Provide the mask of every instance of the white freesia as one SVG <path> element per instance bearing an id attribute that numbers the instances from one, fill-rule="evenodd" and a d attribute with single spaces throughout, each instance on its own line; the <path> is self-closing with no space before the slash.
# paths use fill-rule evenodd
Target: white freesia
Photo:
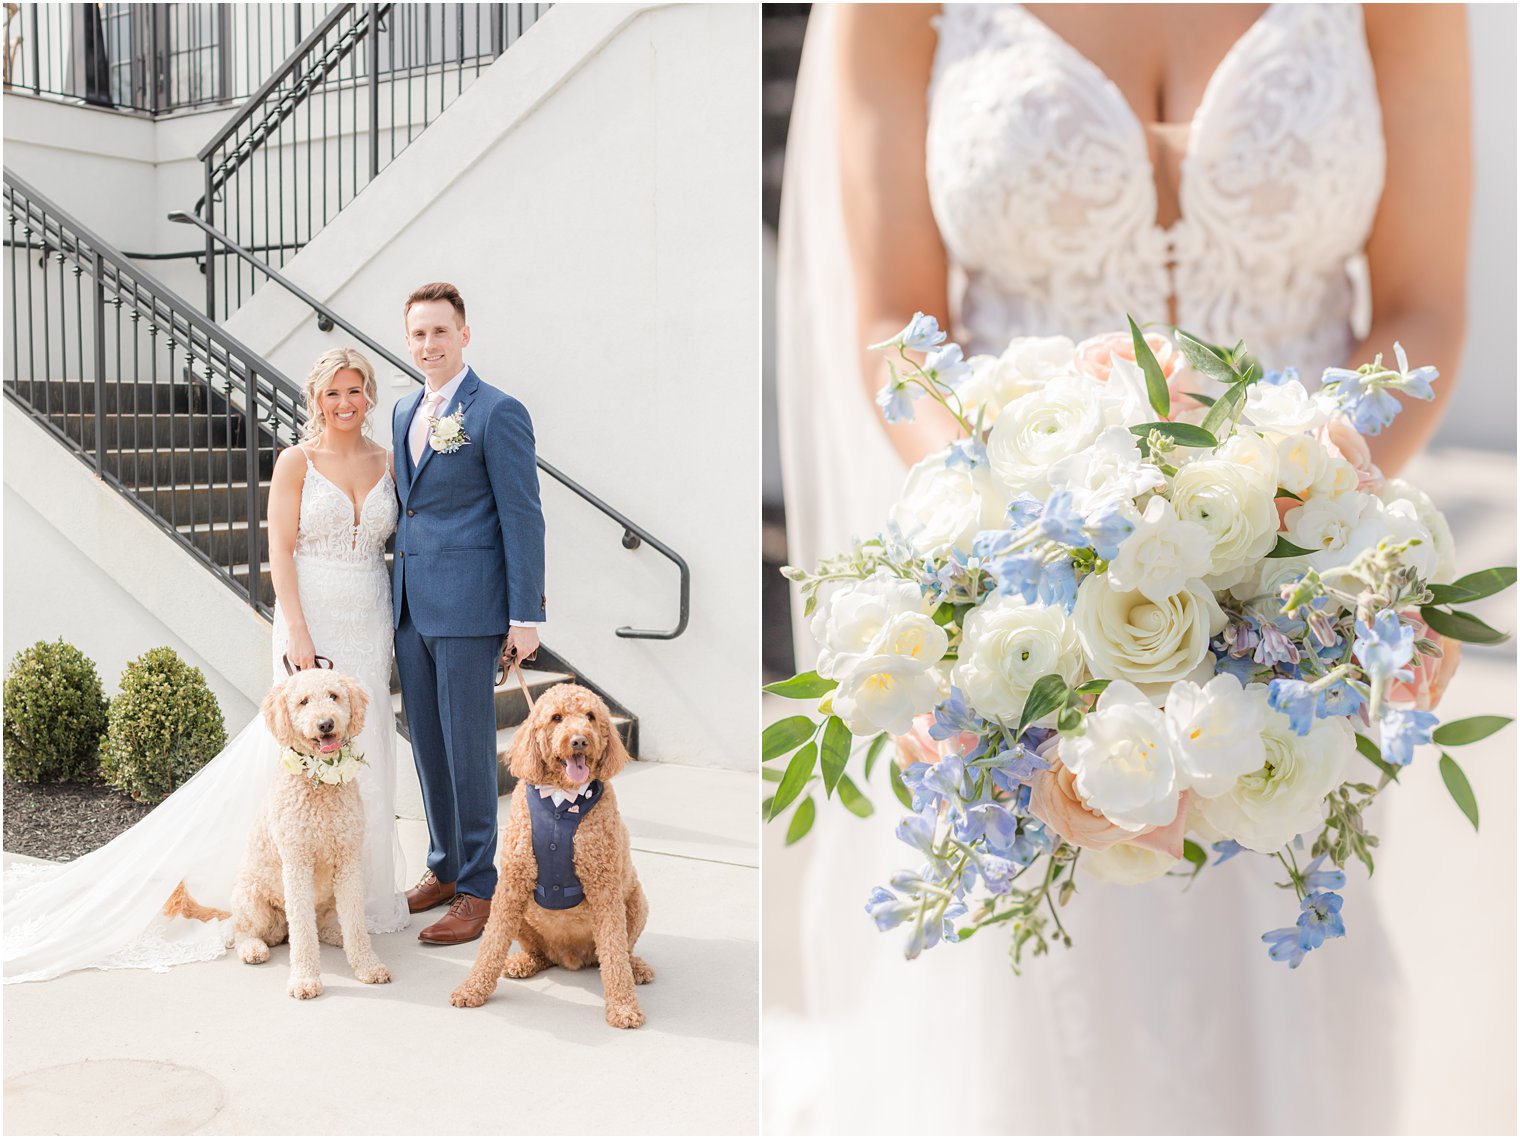
<path id="1" fill-rule="evenodd" d="M 1260 769 L 1266 758 L 1260 737 L 1268 710 L 1265 685 L 1243 686 L 1235 676 L 1221 672 L 1202 686 L 1188 681 L 1175 682 L 1167 695 L 1165 715 L 1182 790 L 1192 789 L 1198 796 L 1211 797 L 1226 793 L 1241 776 Z"/>
<path id="2" fill-rule="evenodd" d="M 1279 464 L 1278 486 L 1302 498 L 1308 498 L 1315 483 L 1324 476 L 1330 465 L 1331 456 L 1323 445 L 1312 435 L 1292 434 L 1275 438 Z"/>
<path id="3" fill-rule="evenodd" d="M 1181 861 L 1163 852 L 1125 841 L 1102 850 L 1084 852 L 1081 865 L 1083 873 L 1101 881 L 1117 885 L 1136 885 L 1154 880 L 1164 875 Z"/>
<path id="4" fill-rule="evenodd" d="M 1310 562 L 1318 569 L 1327 564 L 1325 559 L 1313 556 L 1325 553 L 1336 555 L 1327 560 L 1330 565 L 1345 564 L 1340 555 L 1361 518 L 1368 503 L 1375 501 L 1372 496 L 1353 491 L 1339 496 L 1312 498 L 1286 512 L 1283 518 L 1285 533 L 1289 542 L 1311 552 Z"/>
<path id="5" fill-rule="evenodd" d="M 934 606 L 914 584 L 878 571 L 873 577 L 846 585 L 824 596 L 818 605 L 810 621 L 810 633 L 820 649 L 816 669 L 821 676 L 842 681 L 871 652 L 877 638 L 893 617 L 903 613 L 930 613 Z"/>
<path id="6" fill-rule="evenodd" d="M 1406 501 L 1412 506 L 1417 519 L 1428 531 L 1435 554 L 1434 564 L 1427 581 L 1437 583 L 1450 583 L 1456 576 L 1456 554 L 1453 536 L 1445 516 L 1422 490 L 1401 479 L 1393 478 L 1385 483 L 1381 496 L 1383 502 L 1390 505 L 1397 501 Z"/>
<path id="7" fill-rule="evenodd" d="M 1275 545 L 1279 520 L 1275 502 L 1276 478 L 1267 479 L 1262 469 L 1226 458 L 1200 459 L 1182 468 L 1173 481 L 1170 498 L 1179 518 L 1201 525 L 1213 539 L 1210 570 L 1203 580 L 1212 588 L 1227 588 L 1243 579 Z M 1265 461 L 1266 450 L 1251 449 L 1252 460 Z M 1242 453 L 1251 444 L 1242 443 Z"/>
<path id="8" fill-rule="evenodd" d="M 1111 426 L 1104 429 L 1089 448 L 1060 460 L 1052 465 L 1047 476 L 1052 489 L 1070 489 L 1073 493 L 1072 507 L 1078 514 L 1089 516 L 1105 505 L 1134 499 L 1165 484 L 1165 477 L 1156 466 L 1142 460 L 1136 436 L 1122 426 Z"/>
<path id="9" fill-rule="evenodd" d="M 1226 619 L 1209 588 L 1195 580 L 1159 604 L 1137 591 L 1117 590 L 1103 574 L 1092 574 L 1082 581 L 1072 616 L 1092 676 L 1126 680 L 1138 686 L 1158 703 L 1172 682 L 1183 679 L 1206 680 L 1213 670 L 1208 646 L 1211 637 L 1222 630 Z"/>
<path id="10" fill-rule="evenodd" d="M 1227 793 L 1201 802 L 1198 809 L 1209 824 L 1244 847 L 1264 854 L 1276 851 L 1299 834 L 1318 826 L 1324 816 L 1323 799 L 1346 778 L 1355 749 L 1354 733 L 1345 717 L 1335 716 L 1315 720 L 1308 734 L 1300 737 L 1293 730 L 1287 716 L 1269 709 L 1261 735 L 1266 758 L 1262 767 L 1237 779 Z"/>
<path id="11" fill-rule="evenodd" d="M 1049 469 L 1056 462 L 1091 446 L 1105 427 L 1110 426 L 1101 384 L 1085 377 L 1063 376 L 1050 380 L 1044 387 L 1015 399 L 1002 409 L 988 437 L 987 449 L 993 472 L 1010 500 L 1024 492 L 1045 499 L 1050 494 Z"/>
<path id="12" fill-rule="evenodd" d="M 1200 578 L 1210 567 L 1212 540 L 1208 532 L 1198 524 L 1180 519 L 1169 502 L 1159 495 L 1151 498 L 1132 533 L 1120 546 L 1117 558 L 1109 564 L 1107 575 L 1113 588 L 1124 591 L 1138 591 L 1158 604 L 1180 591 L 1189 580 Z"/>
<path id="13" fill-rule="evenodd" d="M 958 659 L 951 672 L 951 683 L 959 688 L 982 716 L 1016 725 L 1032 686 L 1043 676 L 1058 672 L 1069 684 L 1082 680 L 1082 655 L 1074 623 L 1059 606 L 1028 605 L 1018 596 L 993 598 L 969 613 L 964 622 Z"/>
<path id="14" fill-rule="evenodd" d="M 1310 394 L 1299 380 L 1290 380 L 1277 384 L 1255 383 L 1248 388 L 1242 418 L 1262 431 L 1285 435 L 1314 431 L 1328 422 L 1333 408 L 1327 397 Z"/>
<path id="15" fill-rule="evenodd" d="M 1178 813 L 1179 785 L 1166 718 L 1137 687 L 1122 680 L 1114 680 L 1102 694 L 1096 710 L 1085 717 L 1081 735 L 1061 737 L 1059 748 L 1061 762 L 1075 775 L 1075 787 L 1085 804 L 1119 827 L 1132 831 L 1171 823 Z"/>
<path id="16" fill-rule="evenodd" d="M 1397 499 L 1387 504 L 1375 497 L 1366 494 L 1361 513 L 1339 549 L 1326 551 L 1309 556 L 1310 564 L 1323 572 L 1336 567 L 1348 565 L 1364 552 L 1375 547 L 1383 540 L 1392 544 L 1409 541 L 1411 545 L 1399 556 L 1400 563 L 1413 567 L 1423 580 L 1431 581 L 1439 563 L 1439 552 L 1428 529 L 1420 521 L 1415 504 L 1407 499 Z"/>
<path id="17" fill-rule="evenodd" d="M 1041 387 L 1051 379 L 1071 371 L 1075 350 L 1075 344 L 1066 336 L 1049 337 L 1021 337 L 1013 339 L 1000 356 L 976 356 L 971 359 L 972 375 L 959 386 L 958 393 L 968 420 L 975 423 L 980 414 L 984 426 L 992 426 L 1002 408 L 1015 399 Z"/>
<path id="18" fill-rule="evenodd" d="M 943 696 L 938 671 L 910 656 L 886 653 L 867 657 L 861 660 L 832 693 L 832 710 L 855 735 L 867 736 L 885 731 L 895 736 L 910 733 L 915 715 L 932 707 Z"/>
<path id="19" fill-rule="evenodd" d="M 947 448 L 922 460 L 909 471 L 898 500 L 891 509 L 891 517 L 909 543 L 920 555 L 931 556 L 946 553 L 954 547 L 967 553 L 978 530 L 996 528 L 1004 524 L 1006 504 L 986 465 L 946 464 L 951 449 Z"/>

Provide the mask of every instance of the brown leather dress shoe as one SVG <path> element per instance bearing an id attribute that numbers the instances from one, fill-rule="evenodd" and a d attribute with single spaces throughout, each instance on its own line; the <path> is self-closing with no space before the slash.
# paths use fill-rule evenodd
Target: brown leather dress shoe
<path id="1" fill-rule="evenodd" d="M 409 912 L 414 914 L 434 908 L 451 900 L 456 894 L 455 883 L 442 883 L 431 870 L 426 870 L 416 886 L 406 892 L 406 896 Z"/>
<path id="2" fill-rule="evenodd" d="M 451 945 L 469 942 L 480 937 L 489 916 L 491 903 L 487 900 L 460 893 L 455 895 L 447 914 L 437 922 L 423 929 L 418 936 L 419 941 L 430 944 Z"/>

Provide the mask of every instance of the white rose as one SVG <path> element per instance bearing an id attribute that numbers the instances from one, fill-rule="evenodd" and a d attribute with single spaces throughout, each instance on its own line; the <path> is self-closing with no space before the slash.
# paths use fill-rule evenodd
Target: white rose
<path id="1" fill-rule="evenodd" d="M 906 658 L 927 667 L 938 663 L 948 650 L 948 635 L 930 616 L 917 612 L 904 612 L 892 616 L 873 640 L 870 649 L 870 656 L 888 655 Z"/>
<path id="2" fill-rule="evenodd" d="M 1268 709 L 1265 685 L 1243 686 L 1234 675 L 1221 673 L 1201 686 L 1188 681 L 1175 682 L 1167 696 L 1165 713 L 1179 775 L 1179 787 L 1209 798 L 1228 792 L 1238 777 L 1259 769 L 1265 761 L 1264 747 L 1260 738 Z"/>
<path id="3" fill-rule="evenodd" d="M 1002 408 L 1015 399 L 1042 386 L 1050 380 L 1071 370 L 1076 346 L 1068 337 L 1015 337 L 1000 356 L 979 356 L 971 358 L 972 374 L 958 389 L 967 418 L 974 423 L 980 413 L 985 426 L 992 426 Z"/>
<path id="4" fill-rule="evenodd" d="M 1213 672 L 1208 646 L 1211 636 L 1223 630 L 1225 618 L 1213 595 L 1202 583 L 1195 580 L 1159 604 L 1136 591 L 1116 590 L 1103 574 L 1092 574 L 1082 582 L 1072 615 L 1092 676 L 1130 681 L 1158 702 L 1172 682 L 1183 679 L 1206 680 Z"/>
<path id="5" fill-rule="evenodd" d="M 321 783 L 331 785 L 341 782 L 341 765 L 323 764 L 318 769 L 318 777 Z"/>
<path id="6" fill-rule="evenodd" d="M 1113 681 L 1100 698 L 1097 709 L 1085 718 L 1081 735 L 1061 737 L 1059 748 L 1061 762 L 1075 775 L 1075 787 L 1083 802 L 1119 827 L 1131 831 L 1170 824 L 1177 816 L 1179 792 L 1177 774 L 1165 717 L 1137 687 L 1122 680 Z"/>
<path id="7" fill-rule="evenodd" d="M 1027 605 L 1019 596 L 993 598 L 970 612 L 965 619 L 957 662 L 951 671 L 951 681 L 982 716 L 1016 725 L 1032 686 L 1043 676 L 1058 672 L 1068 683 L 1076 683 L 1082 678 L 1083 660 L 1074 624 L 1059 606 Z"/>
<path id="8" fill-rule="evenodd" d="M 462 429 L 459 423 L 451 418 L 443 418 L 436 421 L 433 431 L 435 437 L 441 442 L 446 443 L 456 438 L 460 433 Z"/>
<path id="9" fill-rule="evenodd" d="M 1142 461 L 1136 436 L 1122 426 L 1111 426 L 1104 429 L 1090 447 L 1053 464 L 1048 476 L 1052 489 L 1069 489 L 1073 491 L 1073 509 L 1084 516 L 1091 515 L 1104 505 L 1134 499 L 1148 491 L 1164 485 L 1165 478 L 1156 466 Z"/>
<path id="10" fill-rule="evenodd" d="M 304 767 L 304 762 L 302 756 L 292 749 L 287 748 L 281 755 L 281 764 L 288 771 L 294 774 L 302 773 Z"/>
<path id="11" fill-rule="evenodd" d="M 979 530 L 1004 526 L 1006 505 L 985 463 L 972 468 L 962 464 L 947 467 L 945 459 L 951 453 L 949 448 L 923 459 L 909 471 L 898 501 L 891 510 L 891 517 L 917 552 L 926 556 L 944 554 L 954 547 L 969 553 L 972 541 Z"/>
<path id="12" fill-rule="evenodd" d="M 1262 736 L 1266 760 L 1257 771 L 1241 776 L 1227 793 L 1201 802 L 1198 810 L 1208 823 L 1244 847 L 1264 854 L 1273 852 L 1323 821 L 1323 798 L 1342 783 L 1355 748 L 1354 734 L 1345 716 L 1316 719 L 1307 736 L 1294 733 L 1288 717 L 1269 708 Z"/>
<path id="13" fill-rule="evenodd" d="M 819 603 L 810 621 L 810 633 L 820 648 L 816 669 L 821 676 L 841 680 L 870 652 L 875 639 L 893 616 L 907 612 L 929 613 L 934 605 L 917 586 L 880 571 L 870 578 L 843 586 L 826 595 Z"/>
<path id="14" fill-rule="evenodd" d="M 1082 871 L 1100 881 L 1118 885 L 1142 884 L 1161 877 L 1180 862 L 1168 854 L 1129 842 L 1114 845 L 1102 850 L 1084 852 L 1081 861 Z"/>
<path id="15" fill-rule="evenodd" d="M 911 732 L 914 716 L 930 711 L 942 696 L 938 672 L 907 655 L 881 654 L 866 657 L 842 680 L 831 696 L 833 712 L 857 735 L 873 735 L 882 730 L 894 735 L 905 735 Z"/>
<path id="16" fill-rule="evenodd" d="M 1428 531 L 1435 554 L 1435 562 L 1428 582 L 1449 583 L 1456 577 L 1455 543 L 1449 525 L 1444 515 L 1423 491 L 1402 479 L 1388 479 L 1382 491 L 1382 500 L 1386 505 L 1401 500 L 1409 502 L 1413 508 L 1417 519 Z"/>
<path id="17" fill-rule="evenodd" d="M 1134 531 L 1119 547 L 1117 558 L 1109 564 L 1107 575 L 1113 588 L 1124 591 L 1137 591 L 1159 604 L 1182 589 L 1189 580 L 1200 578 L 1209 569 L 1212 543 L 1209 533 L 1200 525 L 1179 519 L 1170 503 L 1159 495 L 1151 498 Z"/>
<path id="18" fill-rule="evenodd" d="M 1109 423 L 1101 384 L 1084 377 L 1065 376 L 1052 379 L 1042 388 L 1015 399 L 1002 409 L 988 437 L 987 449 L 994 476 L 1011 499 L 1024 492 L 1045 500 L 1050 493 L 1049 468 L 1060 460 L 1089 448 Z"/>
<path id="19" fill-rule="evenodd" d="M 1248 388 L 1242 418 L 1262 431 L 1276 434 L 1291 435 L 1314 431 L 1328 422 L 1330 417 L 1330 407 L 1325 400 L 1311 395 L 1300 381 L 1291 380 L 1275 385 L 1256 383 Z"/>
<path id="20" fill-rule="evenodd" d="M 1202 525 L 1213 541 L 1209 574 L 1203 579 L 1211 588 L 1227 588 L 1243 579 L 1275 545 L 1279 519 L 1275 503 L 1276 481 L 1265 479 L 1261 470 L 1224 458 L 1198 460 L 1185 466 L 1174 479 L 1169 499 L 1181 519 Z"/>

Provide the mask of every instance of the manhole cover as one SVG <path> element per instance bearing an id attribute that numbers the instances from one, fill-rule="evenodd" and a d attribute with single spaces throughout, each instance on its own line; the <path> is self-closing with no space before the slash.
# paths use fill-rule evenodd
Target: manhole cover
<path id="1" fill-rule="evenodd" d="M 226 1099 L 220 1082 L 200 1070 L 171 1063 L 128 1059 L 105 1059 L 64 1064 L 18 1075 L 5 1081 L 5 1133 L 77 1135 L 116 1134 L 189 1134 L 208 1123 L 222 1108 Z"/>

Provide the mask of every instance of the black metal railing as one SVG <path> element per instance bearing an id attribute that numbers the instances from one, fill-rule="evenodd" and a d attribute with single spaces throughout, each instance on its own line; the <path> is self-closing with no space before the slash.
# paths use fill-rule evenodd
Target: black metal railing
<path id="1" fill-rule="evenodd" d="M 263 276 L 275 282 L 310 308 L 324 332 L 336 326 L 341 328 L 376 356 L 418 383 L 425 382 L 421 373 L 355 325 L 308 293 L 271 266 L 201 219 L 183 211 L 175 211 L 168 216 L 170 221 L 197 226 L 207 238 Z M 666 544 L 539 456 L 536 460 L 538 468 L 623 528 L 622 543 L 630 551 L 646 543 L 677 566 L 679 577 L 678 620 L 674 628 L 667 630 L 639 629 L 625 626 L 615 629 L 617 637 L 667 640 L 679 637 L 688 626 L 690 606 L 690 570 L 686 561 Z"/>
<path id="2" fill-rule="evenodd" d="M 494 59 L 516 42 L 550 6 L 546 4 L 350 4 L 333 5 L 201 152 L 204 192 L 194 212 L 243 247 L 267 254 L 272 264 L 283 266 L 460 95 Z M 254 267 L 228 256 L 208 237 L 205 248 L 207 314 L 219 319 L 231 313 L 263 283 Z"/>
<path id="3" fill-rule="evenodd" d="M 296 441 L 304 418 L 304 396 L 285 376 L 8 170 L 4 178 L 8 350 L 4 362 L 4 392 L 12 400 L 256 609 L 269 616 L 272 594 L 265 570 L 267 484 L 277 449 Z"/>

